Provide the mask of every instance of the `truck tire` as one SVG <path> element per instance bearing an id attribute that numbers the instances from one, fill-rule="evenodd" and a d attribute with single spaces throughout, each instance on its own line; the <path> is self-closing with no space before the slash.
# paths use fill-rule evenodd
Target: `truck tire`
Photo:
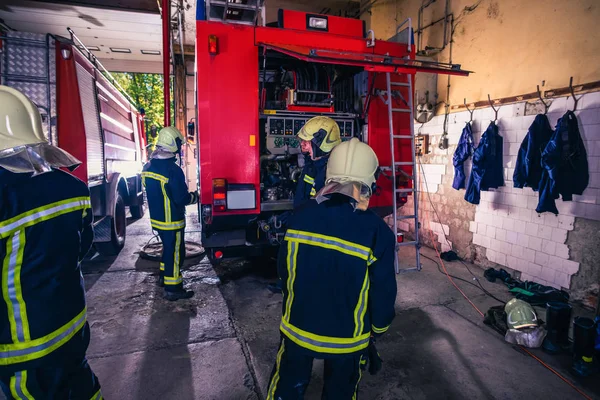
<path id="1" fill-rule="evenodd" d="M 114 216 L 111 222 L 111 240 L 108 242 L 102 242 L 96 243 L 97 250 L 103 255 L 111 256 L 116 255 L 123 249 L 125 243 L 127 222 L 126 217 L 125 203 L 121 195 L 118 193 L 115 205 Z"/>
<path id="2" fill-rule="evenodd" d="M 130 212 L 133 219 L 141 219 L 144 215 L 145 210 L 144 208 L 144 204 L 139 204 L 141 205 L 133 205 L 129 206 Z"/>

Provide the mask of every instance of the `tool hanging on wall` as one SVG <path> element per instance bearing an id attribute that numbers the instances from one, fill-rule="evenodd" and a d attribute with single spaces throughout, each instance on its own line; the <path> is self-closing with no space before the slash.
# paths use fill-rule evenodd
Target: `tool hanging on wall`
<path id="1" fill-rule="evenodd" d="M 445 104 L 445 115 L 443 127 L 443 133 L 440 139 L 438 146 L 440 150 L 444 150 L 448 149 L 448 124 L 449 112 L 450 104 L 446 103 Z"/>
<path id="2" fill-rule="evenodd" d="M 574 106 L 572 111 L 575 112 L 577 109 L 578 102 L 579 100 L 575 95 L 573 85 L 573 78 L 571 75 L 570 79 L 569 88 L 574 101 Z"/>

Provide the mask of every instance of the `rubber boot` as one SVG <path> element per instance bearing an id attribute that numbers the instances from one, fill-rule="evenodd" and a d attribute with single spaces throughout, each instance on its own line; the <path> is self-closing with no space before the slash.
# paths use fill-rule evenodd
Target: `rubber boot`
<path id="1" fill-rule="evenodd" d="M 546 316 L 546 325 L 547 335 L 543 343 L 543 350 L 551 354 L 557 354 L 569 347 L 569 342 L 568 335 L 569 331 L 572 308 L 571 306 L 565 303 L 557 302 L 547 303 Z"/>
<path id="2" fill-rule="evenodd" d="M 596 325 L 592 319 L 583 317 L 576 317 L 573 326 L 573 334 L 574 338 L 573 345 L 573 349 L 574 361 L 572 367 L 573 373 L 583 377 L 590 376 L 594 371 L 593 359 L 595 350 L 596 329 Z"/>
<path id="3" fill-rule="evenodd" d="M 159 276 L 159 279 L 157 281 L 157 286 L 160 287 L 164 287 L 164 278 L 163 276 Z"/>
<path id="4" fill-rule="evenodd" d="M 192 291 L 188 291 L 184 289 L 180 289 L 182 290 L 174 291 L 167 291 L 165 290 L 164 294 L 164 298 L 169 301 L 175 301 L 185 299 L 189 299 L 193 297 L 194 296 L 194 292 Z"/>

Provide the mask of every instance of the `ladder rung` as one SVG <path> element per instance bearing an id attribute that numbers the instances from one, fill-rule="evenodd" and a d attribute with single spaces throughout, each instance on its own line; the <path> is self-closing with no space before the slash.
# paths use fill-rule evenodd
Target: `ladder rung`
<path id="1" fill-rule="evenodd" d="M 408 109 L 398 108 L 392 108 L 392 112 L 402 112 L 409 113 L 413 110 Z"/>
<path id="2" fill-rule="evenodd" d="M 397 216 L 397 220 L 399 220 L 412 219 L 416 217 L 415 215 L 400 215 L 402 216 Z"/>
<path id="3" fill-rule="evenodd" d="M 398 139 L 411 139 L 414 137 L 411 135 L 393 135 L 393 138 Z"/>
<path id="4" fill-rule="evenodd" d="M 404 246 L 417 245 L 417 242 L 415 241 L 411 241 L 407 242 L 403 242 L 396 244 L 399 246 Z"/>
<path id="5" fill-rule="evenodd" d="M 415 164 L 412 162 L 396 162 L 395 165 L 398 166 L 412 166 Z"/>
<path id="6" fill-rule="evenodd" d="M 415 191 L 415 189 L 413 188 L 410 188 L 406 189 L 396 189 L 395 192 L 398 193 L 411 193 Z"/>
<path id="7" fill-rule="evenodd" d="M 398 86 L 409 87 L 410 85 L 409 83 L 399 82 L 391 82 L 389 83 L 393 86 Z"/>

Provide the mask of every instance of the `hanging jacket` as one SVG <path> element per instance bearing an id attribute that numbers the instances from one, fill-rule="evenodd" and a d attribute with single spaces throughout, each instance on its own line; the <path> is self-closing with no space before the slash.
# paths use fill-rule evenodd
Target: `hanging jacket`
<path id="1" fill-rule="evenodd" d="M 313 161 L 309 156 L 305 156 L 305 164 L 298 180 L 294 197 L 294 209 L 299 207 L 316 195 L 316 194 L 325 184 L 326 171 L 328 159 L 328 155 Z"/>
<path id="2" fill-rule="evenodd" d="M 483 135 L 477 147 L 473 153 L 473 164 L 464 199 L 471 204 L 480 204 L 480 190 L 488 191 L 491 188 L 496 188 L 504 186 L 503 147 L 503 139 L 498 133 L 498 126 L 492 121 Z"/>
<path id="3" fill-rule="evenodd" d="M 185 228 L 185 207 L 190 204 L 194 204 L 198 202 L 198 197 L 197 193 L 189 192 L 182 169 L 176 163 L 176 157 L 166 159 L 160 159 L 156 158 L 152 159 L 144 166 L 142 174 L 143 183 L 146 188 L 149 209 L 152 228 L 162 230 L 178 230 Z"/>
<path id="4" fill-rule="evenodd" d="M 82 359 L 89 342 L 89 327 L 86 322 L 85 292 L 79 263 L 90 248 L 93 241 L 92 214 L 89 191 L 85 183 L 67 173 L 57 170 L 34 176 L 29 173 L 12 173 L 0 167 L 0 258 L 3 274 L 3 301 L 0 307 L 0 373 L 4 376 L 9 372 L 61 365 L 66 361 Z"/>
<path id="5" fill-rule="evenodd" d="M 561 195 L 563 201 L 572 201 L 573 194 L 581 195 L 587 186 L 589 181 L 587 154 L 583 141 L 579 131 L 577 118 L 572 111 L 568 111 L 565 115 L 558 120 L 555 131 L 543 152 L 541 158 L 543 170 L 540 187 L 539 200 L 536 212 L 540 213 L 547 212 L 558 213 L 555 202 Z"/>
<path id="6" fill-rule="evenodd" d="M 529 128 L 528 132 L 521 145 L 518 154 L 515 170 L 513 176 L 514 188 L 531 187 L 534 191 L 538 191 L 542 174 L 541 155 L 552 135 L 553 131 L 546 115 L 542 114 L 538 114 Z"/>
<path id="7" fill-rule="evenodd" d="M 455 171 L 452 187 L 457 190 L 465 188 L 465 184 L 466 178 L 464 170 L 464 162 L 471 157 L 473 150 L 473 142 L 472 127 L 469 121 L 464 128 L 453 156 L 453 163 Z"/>
<path id="8" fill-rule="evenodd" d="M 382 219 L 369 210 L 365 211 L 355 210 L 347 197 L 335 193 L 330 199 L 320 204 L 313 200 L 296 210 L 290 219 L 284 242 L 280 249 L 278 261 L 278 272 L 283 284 L 282 318 L 280 328 L 283 335 L 301 347 L 312 357 L 321 358 L 338 354 L 349 354 L 364 350 L 369 344 L 371 334 L 380 335 L 387 331 L 395 315 L 395 302 L 397 290 L 394 266 L 395 240 L 394 234 Z"/>

